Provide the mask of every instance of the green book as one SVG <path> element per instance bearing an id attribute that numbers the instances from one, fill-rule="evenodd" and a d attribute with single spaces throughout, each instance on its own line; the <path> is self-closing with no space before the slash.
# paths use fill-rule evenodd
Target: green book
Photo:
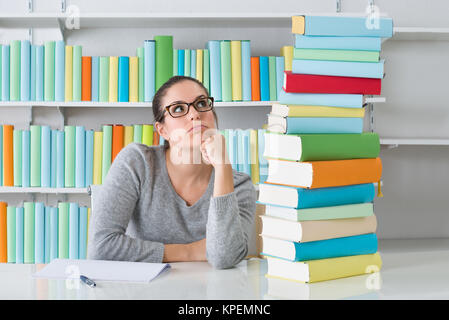
<path id="1" fill-rule="evenodd" d="M 276 79 L 276 57 L 274 56 L 270 56 L 268 57 L 269 65 L 269 85 L 270 101 L 277 101 L 277 96 Z"/>
<path id="2" fill-rule="evenodd" d="M 179 75 L 178 74 L 178 54 L 179 50 L 177 49 L 173 49 L 173 76 Z"/>
<path id="3" fill-rule="evenodd" d="M 380 152 L 380 143 L 378 134 L 373 132 L 368 132 L 357 134 L 283 134 L 272 132 L 265 132 L 265 149 L 262 151 L 265 157 L 294 161 L 311 161 L 334 160 L 373 158 L 378 157 Z"/>
<path id="4" fill-rule="evenodd" d="M 16 261 L 16 207 L 12 206 L 8 206 L 7 209 L 7 262 L 10 263 L 15 263 Z"/>
<path id="5" fill-rule="evenodd" d="M 370 62 L 379 62 L 380 52 L 378 51 L 370 51 L 348 50 L 326 49 L 314 49 L 294 48 L 294 59 L 315 60 L 330 60 L 337 61 Z"/>
<path id="6" fill-rule="evenodd" d="M 134 125 L 134 131 L 133 142 L 142 144 L 142 137 L 143 125 Z"/>
<path id="7" fill-rule="evenodd" d="M 138 49 L 137 47 L 138 67 L 138 101 L 140 102 L 144 102 L 144 51 L 143 47 L 139 47 Z"/>
<path id="8" fill-rule="evenodd" d="M 142 144 L 144 144 L 148 146 L 152 146 L 153 144 L 153 125 L 143 125 L 142 128 Z"/>
<path id="9" fill-rule="evenodd" d="M 30 187 L 41 187 L 41 126 L 37 125 L 31 125 L 30 128 Z"/>
<path id="10" fill-rule="evenodd" d="M 203 84 L 206 88 L 209 94 L 210 94 L 210 53 L 208 49 L 204 49 L 203 52 Z"/>
<path id="11" fill-rule="evenodd" d="M 173 73 L 173 36 L 154 36 L 155 44 L 155 62 L 156 66 L 155 77 L 155 90 L 157 91 L 166 81 L 172 77 Z"/>
<path id="12" fill-rule="evenodd" d="M 343 219 L 365 217 L 370 216 L 374 214 L 373 203 L 362 203 L 358 204 L 354 204 L 333 206 L 302 209 L 297 209 L 279 206 L 266 205 L 265 211 L 265 215 L 279 218 L 292 221 L 301 221 L 324 220 Z"/>
<path id="13" fill-rule="evenodd" d="M 24 205 L 24 263 L 34 263 L 34 256 L 35 250 L 34 246 L 35 238 L 35 217 L 34 202 L 24 202 L 23 207 Z"/>
<path id="14" fill-rule="evenodd" d="M 65 165 L 65 172 L 64 176 L 65 180 L 65 187 L 75 187 L 75 154 L 76 132 L 76 126 L 65 126 L 64 132 L 65 140 L 65 159 L 64 157 Z"/>
<path id="15" fill-rule="evenodd" d="M 224 40 L 220 42 L 221 64 L 221 73 L 222 95 L 222 101 L 227 102 L 232 100 L 232 89 L 231 66 L 231 44 L 230 40 Z"/>
<path id="16" fill-rule="evenodd" d="M 186 76 L 190 76 L 191 70 L 191 65 L 190 67 L 191 61 L 191 53 L 189 49 L 187 49 L 183 51 L 185 51 L 184 62 L 184 75 Z"/>
<path id="17" fill-rule="evenodd" d="M 44 47 L 44 101 L 55 101 L 55 41 L 46 41 Z"/>
<path id="18" fill-rule="evenodd" d="M 109 57 L 107 56 L 102 56 L 101 58 L 100 56 L 99 77 L 99 101 L 102 102 L 108 102 L 109 100 Z"/>
<path id="19" fill-rule="evenodd" d="M 20 40 L 10 40 L 10 81 L 10 101 L 20 101 L 20 68 L 21 58 L 20 60 L 21 54 L 21 44 Z"/>
<path id="20" fill-rule="evenodd" d="M 65 259 L 69 258 L 69 203 L 65 202 L 59 202 L 58 205 L 58 258 L 62 258 Z"/>
<path id="21" fill-rule="evenodd" d="M 23 186 L 22 185 L 22 130 L 13 129 L 13 149 L 14 181 L 14 186 L 19 187 Z"/>
<path id="22" fill-rule="evenodd" d="M 104 125 L 103 128 L 103 139 L 102 170 L 102 179 L 103 183 L 104 183 L 106 176 L 110 168 L 112 160 L 112 125 Z"/>
<path id="23" fill-rule="evenodd" d="M 81 71 L 82 65 L 81 67 L 82 53 L 82 46 L 78 45 L 74 45 L 73 48 L 73 101 L 81 101 Z"/>

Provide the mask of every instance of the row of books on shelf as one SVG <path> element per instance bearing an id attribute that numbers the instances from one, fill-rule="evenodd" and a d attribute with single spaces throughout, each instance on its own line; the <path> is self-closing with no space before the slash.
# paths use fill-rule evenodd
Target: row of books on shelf
<path id="1" fill-rule="evenodd" d="M 130 143 L 140 143 L 149 146 L 164 144 L 164 139 L 158 133 L 151 124 L 137 125 L 127 125 L 116 124 L 103 126 L 101 131 L 88 130 L 82 126 L 65 126 L 64 130 L 53 129 L 49 126 L 31 125 L 29 130 L 14 129 L 13 125 L 0 125 L 0 185 L 6 186 L 27 187 L 70 188 L 70 187 L 83 188 L 92 184 L 101 185 L 105 178 L 113 161 L 119 152 Z M 264 146 L 264 129 L 227 129 L 218 131 L 226 138 L 226 146 L 233 169 L 250 175 L 255 185 L 266 179 L 267 171 L 267 162 L 262 153 Z"/>
<path id="2" fill-rule="evenodd" d="M 0 101 L 89 101 L 112 102 L 151 102 L 155 93 L 160 86 L 171 77 L 176 75 L 189 76 L 201 81 L 216 101 L 275 101 L 282 83 L 285 65 L 283 56 L 251 56 L 250 40 L 216 40 L 208 41 L 205 49 L 173 49 L 173 36 L 155 36 L 153 40 L 145 40 L 144 45 L 136 49 L 136 56 L 82 56 L 82 45 L 66 45 L 64 41 L 47 41 L 42 45 L 32 45 L 29 40 L 13 40 L 8 44 L 0 45 Z"/>
<path id="3" fill-rule="evenodd" d="M 24 202 L 22 206 L 12 206 L 0 201 L 0 263 L 34 264 L 42 264 L 47 263 L 56 258 L 87 259 L 88 228 L 91 212 L 90 208 L 71 202 L 59 202 L 57 207 L 46 206 L 41 202 Z"/>

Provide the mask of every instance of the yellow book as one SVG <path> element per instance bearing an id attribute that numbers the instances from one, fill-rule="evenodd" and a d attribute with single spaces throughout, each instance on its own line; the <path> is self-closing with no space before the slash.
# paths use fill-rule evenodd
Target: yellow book
<path id="1" fill-rule="evenodd" d="M 153 144 L 153 125 L 143 125 L 142 132 L 142 144 L 144 144 L 148 146 L 152 146 Z"/>
<path id="2" fill-rule="evenodd" d="M 196 79 L 200 81 L 201 82 L 203 82 L 203 50 L 201 49 L 197 49 L 196 52 Z"/>
<path id="3" fill-rule="evenodd" d="M 103 133 L 104 132 L 100 131 L 98 132 L 94 132 L 94 153 L 93 174 L 93 184 L 96 185 L 101 185 L 102 183 L 102 162 L 103 140 Z"/>
<path id="4" fill-rule="evenodd" d="M 125 126 L 124 129 L 124 147 L 126 147 L 129 143 L 133 142 L 134 134 L 134 127 L 132 126 Z"/>
<path id="5" fill-rule="evenodd" d="M 271 115 L 272 114 L 278 115 L 284 117 L 342 117 L 359 118 L 363 118 L 365 114 L 365 108 L 345 108 L 341 107 L 321 106 L 292 105 L 284 105 L 276 103 L 272 105 Z"/>
<path id="6" fill-rule="evenodd" d="M 138 81 L 139 76 L 138 71 L 138 57 L 130 57 L 129 74 L 129 102 L 138 102 L 138 90 L 139 86 Z"/>
<path id="7" fill-rule="evenodd" d="M 377 272 L 381 270 L 382 262 L 379 253 L 374 254 L 358 255 L 333 258 L 313 260 L 298 262 L 294 262 L 273 257 L 266 257 L 267 261 L 268 269 L 266 276 L 305 283 L 311 283 L 348 277 Z"/>
<path id="8" fill-rule="evenodd" d="M 111 56 L 109 60 L 109 102 L 117 102 L 118 100 L 118 56 Z"/>
<path id="9" fill-rule="evenodd" d="M 232 101 L 242 101 L 242 74 L 241 51 L 241 41 L 231 41 L 231 68 L 232 90 Z"/>
<path id="10" fill-rule="evenodd" d="M 292 16 L 292 33 L 297 34 L 303 35 L 305 32 L 305 16 Z"/>
<path id="11" fill-rule="evenodd" d="M 72 101 L 73 99 L 73 46 L 67 46 L 69 45 L 65 46 L 65 101 Z"/>
<path id="12" fill-rule="evenodd" d="M 293 50 L 293 46 L 283 46 L 280 53 L 284 58 L 284 70 L 287 71 L 292 71 Z"/>
<path id="13" fill-rule="evenodd" d="M 253 129 L 250 129 L 250 152 L 251 160 L 250 158 L 251 176 L 253 184 L 258 184 L 260 181 L 259 169 L 258 152 L 258 134 L 257 130 Z"/>

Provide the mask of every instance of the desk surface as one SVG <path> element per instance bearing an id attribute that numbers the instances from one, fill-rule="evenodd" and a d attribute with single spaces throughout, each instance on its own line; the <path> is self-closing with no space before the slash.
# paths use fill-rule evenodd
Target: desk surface
<path id="1" fill-rule="evenodd" d="M 268 279 L 264 276 L 267 270 L 266 261 L 261 259 L 251 259 L 243 261 L 234 268 L 226 270 L 214 270 L 207 262 L 171 263 L 172 268 L 158 277 L 148 284 L 98 281 L 96 288 L 92 289 L 73 280 L 57 280 L 35 279 L 30 276 L 45 265 L 28 265 L 0 264 L 0 299 L 168 299 L 192 300 L 215 299 L 223 300 L 258 299 L 449 299 L 449 239 L 429 239 L 425 240 L 384 240 L 379 242 L 379 249 L 383 262 L 381 273 L 353 277 L 312 284 L 302 284 L 276 279 Z"/>

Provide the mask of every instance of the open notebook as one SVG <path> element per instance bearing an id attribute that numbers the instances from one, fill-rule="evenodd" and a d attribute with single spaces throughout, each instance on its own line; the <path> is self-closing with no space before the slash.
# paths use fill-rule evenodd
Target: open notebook
<path id="1" fill-rule="evenodd" d="M 165 270 L 170 268 L 170 264 L 162 263 L 128 262 L 124 261 L 89 260 L 59 259 L 54 259 L 46 266 L 41 270 L 31 276 L 37 278 L 62 279 L 73 279 L 83 275 L 95 281 L 117 281 L 140 282 L 149 282 Z"/>

